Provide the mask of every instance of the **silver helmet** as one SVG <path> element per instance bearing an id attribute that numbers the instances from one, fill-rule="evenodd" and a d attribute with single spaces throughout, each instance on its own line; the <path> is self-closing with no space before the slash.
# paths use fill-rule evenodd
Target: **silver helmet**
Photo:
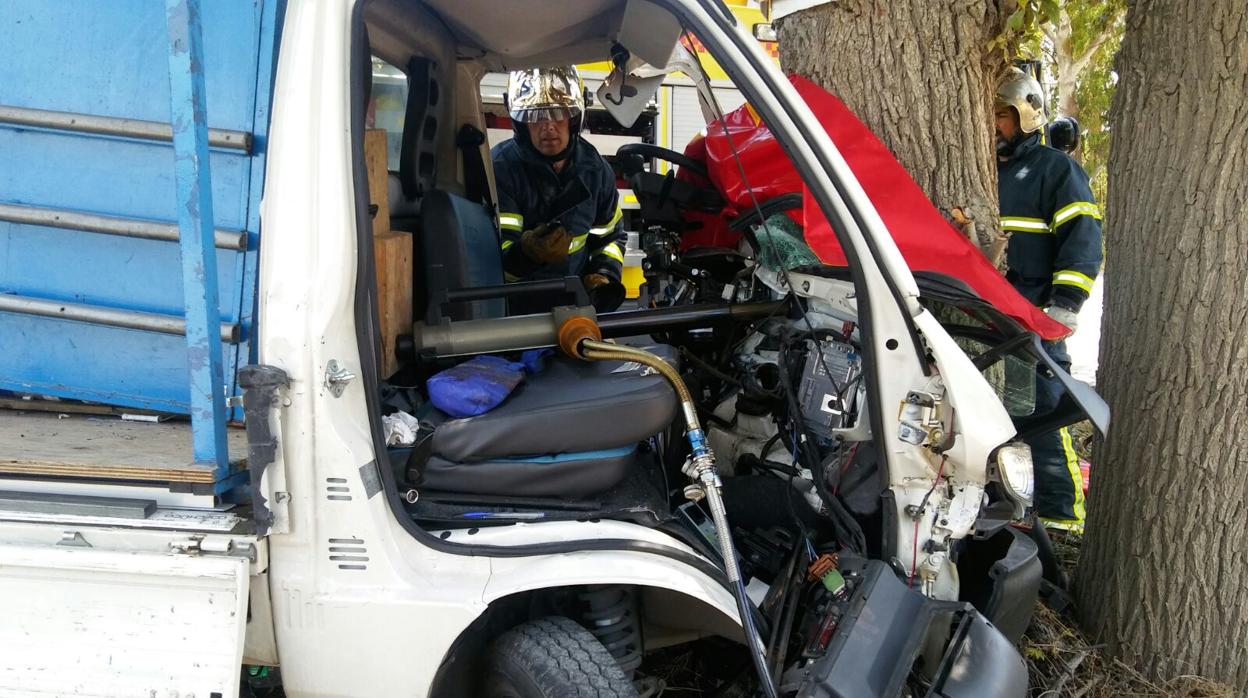
<path id="1" fill-rule="evenodd" d="M 1038 81 L 1017 67 L 1011 67 L 1005 77 L 998 85 L 996 96 L 996 104 L 1013 107 L 1018 112 L 1020 129 L 1023 133 L 1030 134 L 1041 130 L 1046 122 L 1044 111 L 1044 98 L 1042 89 Z"/>
<path id="2" fill-rule="evenodd" d="M 583 114 L 585 108 L 583 84 L 576 68 L 570 65 L 547 68 L 512 71 L 509 76 L 507 105 L 512 122 L 529 123 L 550 120 L 575 119 Z"/>

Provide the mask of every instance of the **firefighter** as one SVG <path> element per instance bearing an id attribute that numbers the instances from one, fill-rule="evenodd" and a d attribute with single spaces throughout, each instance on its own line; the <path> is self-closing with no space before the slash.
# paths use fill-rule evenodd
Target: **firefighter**
<path id="1" fill-rule="evenodd" d="M 1068 154 L 1073 154 L 1078 148 L 1080 144 L 1080 124 L 1076 118 L 1069 116 L 1059 116 L 1051 121 L 1045 128 L 1047 138 L 1047 142 L 1050 146 Z"/>
<path id="2" fill-rule="evenodd" d="M 1020 70 L 1014 68 L 998 87 L 995 116 L 1002 229 L 1010 235 L 1007 251 L 1007 279 L 1025 297 L 1072 331 L 1076 330 L 1078 311 L 1089 295 L 1102 262 L 1101 214 L 1090 189 L 1088 177 L 1081 167 L 1066 154 L 1041 143 L 1045 121 L 1040 83 Z M 1081 529 L 1084 517 L 1082 478 L 1070 434 L 1066 428 L 1030 439 L 1035 471 L 1035 509 L 1047 525 L 1070 529 Z M 1062 389 L 1056 379 L 1037 376 L 1035 415 L 1042 415 L 1056 408 Z M 1068 369 L 1071 362 L 1063 340 L 1044 344 L 1053 359 Z"/>
<path id="3" fill-rule="evenodd" d="M 582 82 L 574 66 L 514 71 L 509 76 L 507 103 L 515 137 L 494 147 L 491 152 L 498 194 L 504 272 L 507 282 L 579 276 L 599 311 L 615 310 L 625 298 L 621 280 L 624 235 L 620 226 L 622 216 L 614 173 L 605 159 L 580 134 L 585 106 Z M 513 311 L 538 312 L 566 302 L 550 296 L 513 303 Z"/>

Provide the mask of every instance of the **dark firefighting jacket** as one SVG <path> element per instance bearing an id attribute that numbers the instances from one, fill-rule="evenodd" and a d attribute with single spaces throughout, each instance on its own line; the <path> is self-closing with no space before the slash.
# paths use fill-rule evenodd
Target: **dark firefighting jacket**
<path id="1" fill-rule="evenodd" d="M 567 166 L 559 173 L 538 153 L 512 139 L 499 144 L 491 150 L 499 202 L 499 214 L 505 278 L 509 281 L 557 278 L 600 273 L 615 281 L 621 278 L 624 235 L 620 226 L 622 216 L 614 174 L 610 166 L 594 147 L 579 137 Z M 522 232 L 555 220 L 563 226 L 571 237 L 568 257 L 562 263 L 542 264 L 529 259 L 521 250 L 520 239 Z M 557 211 L 552 208 L 563 208 L 560 194 L 566 190 L 572 178 L 579 178 L 590 195 L 569 209 Z"/>
<path id="2" fill-rule="evenodd" d="M 1038 133 L 1019 143 L 1008 161 L 998 162 L 1001 226 L 1010 236 L 1007 251 L 1007 278 L 1021 294 L 1040 307 L 1056 304 L 1077 312 L 1088 296 L 1103 261 L 1101 214 L 1090 189 L 1087 175 L 1079 165 L 1066 154 L 1042 144 Z"/>

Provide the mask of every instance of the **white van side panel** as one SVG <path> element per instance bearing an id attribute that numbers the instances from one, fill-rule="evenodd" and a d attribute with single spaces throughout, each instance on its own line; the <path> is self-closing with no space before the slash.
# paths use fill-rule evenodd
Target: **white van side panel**
<path id="1" fill-rule="evenodd" d="M 234 698 L 238 692 L 248 597 L 248 562 L 245 558 L 108 550 L 74 547 L 0 545 L 0 690 L 4 696 L 116 696 Z"/>

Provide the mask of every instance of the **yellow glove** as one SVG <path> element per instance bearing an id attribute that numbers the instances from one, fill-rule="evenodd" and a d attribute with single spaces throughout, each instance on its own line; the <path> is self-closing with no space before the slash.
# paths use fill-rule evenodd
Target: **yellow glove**
<path id="1" fill-rule="evenodd" d="M 533 229 L 524 231 L 521 236 L 521 249 L 525 256 L 535 262 L 549 264 L 564 261 L 568 256 L 571 239 L 564 227 L 560 225 L 552 226 L 548 224 L 542 224 Z"/>

